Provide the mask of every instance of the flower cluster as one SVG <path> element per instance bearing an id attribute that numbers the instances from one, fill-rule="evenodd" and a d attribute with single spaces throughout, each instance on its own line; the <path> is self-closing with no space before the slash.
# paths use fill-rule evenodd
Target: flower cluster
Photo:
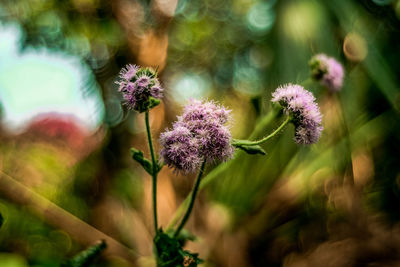
<path id="1" fill-rule="evenodd" d="M 123 95 L 126 106 L 130 109 L 142 112 L 149 110 L 154 104 L 154 99 L 161 99 L 163 96 L 163 89 L 160 84 L 157 78 L 156 72 L 149 68 L 140 68 L 135 65 L 128 64 L 126 67 L 121 70 L 119 76 L 120 80 L 116 82 L 119 86 L 119 90 Z"/>
<path id="2" fill-rule="evenodd" d="M 292 121 L 295 127 L 295 135 L 294 139 L 297 144 L 311 144 L 317 142 L 321 134 L 322 129 L 321 123 L 322 117 L 320 113 L 318 105 L 315 102 L 315 97 L 301 86 L 292 84 L 288 84 L 281 87 L 277 88 L 273 94 L 272 102 L 278 102 L 291 117 L 292 115 Z"/>
<path id="3" fill-rule="evenodd" d="M 191 100 L 189 104 L 185 106 L 183 115 L 178 117 L 178 119 L 173 125 L 173 129 L 167 131 L 161 134 L 160 139 L 162 147 L 160 154 L 163 160 L 167 165 L 185 173 L 195 172 L 204 160 L 209 162 L 224 161 L 232 157 L 234 149 L 231 143 L 231 135 L 227 126 L 225 126 L 229 119 L 229 111 L 213 102 L 204 102 L 196 100 Z"/>
<path id="4" fill-rule="evenodd" d="M 334 92 L 340 90 L 343 84 L 344 72 L 343 66 L 335 59 L 324 54 L 318 54 L 311 58 L 309 63 L 311 71 L 313 78 L 320 82 L 324 86 Z"/>

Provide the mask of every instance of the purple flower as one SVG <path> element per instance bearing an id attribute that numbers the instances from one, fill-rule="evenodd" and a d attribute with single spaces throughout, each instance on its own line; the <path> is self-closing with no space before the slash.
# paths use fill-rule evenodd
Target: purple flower
<path id="1" fill-rule="evenodd" d="M 129 64 L 122 68 L 119 74 L 120 78 L 126 81 L 129 81 L 134 78 L 139 69 L 140 68 L 136 65 Z"/>
<path id="2" fill-rule="evenodd" d="M 139 68 L 138 66 L 129 64 L 120 71 L 119 77 L 119 81 L 115 82 L 119 85 L 119 91 L 122 93 L 125 105 L 130 109 L 142 112 L 149 110 L 152 106 L 151 98 L 157 99 L 161 99 L 163 96 L 163 89 L 160 85 L 155 72 L 148 68 Z"/>
<path id="3" fill-rule="evenodd" d="M 160 155 L 164 163 L 178 171 L 182 171 L 184 173 L 188 173 L 193 172 L 200 168 L 202 160 L 199 156 L 199 146 L 198 141 L 186 127 L 174 125 L 174 128 L 165 132 L 161 134 L 160 138 L 160 142 L 163 148 L 160 152 Z"/>
<path id="4" fill-rule="evenodd" d="M 158 80 L 150 89 L 150 92 L 151 96 L 157 99 L 161 99 L 163 96 L 163 89 L 159 83 L 158 84 Z"/>
<path id="5" fill-rule="evenodd" d="M 148 75 L 144 75 L 142 76 L 137 78 L 136 82 L 137 86 L 144 87 L 146 87 L 150 85 L 151 81 L 151 77 L 147 76 Z"/>
<path id="6" fill-rule="evenodd" d="M 292 117 L 292 121 L 295 127 L 295 135 L 294 139 L 297 144 L 312 144 L 317 142 L 321 134 L 323 128 L 321 125 L 322 117 L 320 113 L 318 105 L 315 102 L 315 97 L 308 91 L 299 85 L 288 84 L 277 88 L 273 94 L 272 102 L 278 102 L 284 109 L 287 114 Z"/>
<path id="7" fill-rule="evenodd" d="M 196 100 L 191 100 L 189 104 L 185 106 L 182 116 L 178 116 L 178 121 L 174 123 L 173 129 L 161 134 L 161 143 L 163 147 L 160 152 L 161 157 L 166 164 L 184 173 L 193 172 L 199 168 L 203 159 L 210 162 L 221 161 L 225 161 L 233 156 L 234 149 L 231 143 L 231 135 L 228 127 L 224 125 L 229 119 L 229 111 L 213 102 L 204 102 Z"/>
<path id="8" fill-rule="evenodd" d="M 215 120 L 222 125 L 228 122 L 230 111 L 212 101 L 207 102 L 203 102 L 199 100 L 191 99 L 188 105 L 185 106 L 183 114 L 180 119 L 185 122 L 196 121 L 201 120 L 199 121 L 210 120 Z"/>
<path id="9" fill-rule="evenodd" d="M 324 86 L 334 92 L 338 91 L 342 88 L 344 76 L 344 71 L 343 67 L 336 59 L 332 57 L 328 57 L 327 55 L 323 54 L 318 54 L 312 57 L 309 64 L 310 66 L 313 78 L 320 82 Z"/>

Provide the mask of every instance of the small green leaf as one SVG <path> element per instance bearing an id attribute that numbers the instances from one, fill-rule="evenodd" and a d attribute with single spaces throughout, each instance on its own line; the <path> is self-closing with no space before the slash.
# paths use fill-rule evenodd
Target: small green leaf
<path id="1" fill-rule="evenodd" d="M 94 259 L 98 257 L 102 251 L 106 248 L 106 244 L 104 240 L 103 240 L 96 244 L 81 252 L 65 263 L 60 266 L 65 267 L 79 267 L 90 266 Z"/>
<path id="2" fill-rule="evenodd" d="M 198 238 L 195 235 L 186 229 L 182 229 L 177 237 L 177 239 L 183 246 L 188 240 L 190 241 L 194 241 Z"/>
<path id="3" fill-rule="evenodd" d="M 149 98 L 149 103 L 148 108 L 151 109 L 159 105 L 161 102 L 159 99 L 156 99 L 152 97 Z"/>
<path id="4" fill-rule="evenodd" d="M 141 164 L 144 169 L 145 169 L 151 176 L 153 171 L 152 168 L 152 163 L 148 159 L 144 157 L 143 152 L 137 149 L 133 148 L 130 149 L 132 158 L 138 162 L 140 164 Z"/>
<path id="5" fill-rule="evenodd" d="M 233 144 L 235 147 L 244 151 L 249 154 L 257 154 L 266 155 L 267 153 L 265 151 L 262 147 L 258 145 L 254 145 L 250 146 L 250 145 L 237 144 Z"/>
<path id="6" fill-rule="evenodd" d="M 164 165 L 163 163 L 158 162 L 157 167 L 157 173 L 160 172 Z"/>

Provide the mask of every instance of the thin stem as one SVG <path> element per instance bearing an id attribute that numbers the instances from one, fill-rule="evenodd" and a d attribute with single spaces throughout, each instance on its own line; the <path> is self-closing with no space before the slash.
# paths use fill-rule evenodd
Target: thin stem
<path id="1" fill-rule="evenodd" d="M 159 231 L 158 230 L 157 208 L 157 163 L 154 152 L 151 134 L 149 119 L 149 111 L 145 111 L 145 119 L 146 129 L 149 146 L 152 162 L 152 184 L 153 204 L 153 210 L 154 222 L 155 232 Z"/>
<path id="2" fill-rule="evenodd" d="M 261 139 L 256 141 L 242 140 L 238 140 L 233 143 L 234 147 L 236 145 L 245 145 L 249 146 L 262 144 L 276 135 L 290 122 L 291 118 L 289 115 L 284 122 L 273 132 L 269 135 Z"/>
<path id="3" fill-rule="evenodd" d="M 199 187 L 201 179 L 202 176 L 205 168 L 206 162 L 206 160 L 204 160 L 201 166 L 200 170 L 196 179 L 195 184 L 191 193 L 191 197 L 189 205 L 187 210 L 180 224 L 177 228 L 174 234 L 174 237 L 177 237 L 182 229 L 186 223 L 189 217 L 194 205 L 195 200 Z"/>
<path id="4" fill-rule="evenodd" d="M 256 123 L 255 127 L 251 134 L 249 135 L 248 139 L 252 139 L 256 138 L 264 132 L 266 127 L 273 121 L 276 119 L 280 112 L 280 109 L 276 108 L 273 107 L 267 114 L 260 119 L 260 121 Z"/>

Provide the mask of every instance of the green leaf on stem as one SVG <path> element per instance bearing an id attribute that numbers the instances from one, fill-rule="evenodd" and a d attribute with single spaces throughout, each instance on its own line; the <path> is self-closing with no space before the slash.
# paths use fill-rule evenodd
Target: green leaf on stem
<path id="1" fill-rule="evenodd" d="M 102 251 L 107 247 L 106 242 L 103 240 L 96 244 L 81 252 L 65 263 L 60 266 L 65 267 L 79 267 L 90 266 L 94 259 L 98 257 Z"/>
<path id="2" fill-rule="evenodd" d="M 152 165 L 151 161 L 144 157 L 144 156 L 143 152 L 135 148 L 131 148 L 131 154 L 132 158 L 138 162 L 140 164 L 141 164 L 144 169 L 151 175 L 152 175 Z"/>
<path id="3" fill-rule="evenodd" d="M 149 159 L 145 158 L 143 152 L 135 148 L 131 148 L 131 154 L 132 158 L 138 162 L 151 176 L 152 174 L 152 163 Z M 160 163 L 157 164 L 157 170 L 156 168 L 157 173 L 162 169 L 164 165 Z"/>
<path id="4" fill-rule="evenodd" d="M 187 251 L 182 249 L 182 244 L 178 238 L 174 238 L 166 233 L 164 233 L 161 228 L 157 233 L 154 239 L 154 242 L 157 255 L 157 266 L 162 267 L 195 267 L 199 264 L 204 261 L 198 258 L 198 254 Z"/>
<path id="5" fill-rule="evenodd" d="M 184 246 L 187 240 L 188 241 L 193 241 L 197 240 L 197 237 L 192 233 L 188 230 L 184 228 L 185 229 L 182 229 L 177 237 L 175 237 L 181 245 L 182 246 Z M 166 234 L 172 237 L 174 235 L 175 231 L 174 229 L 170 228 L 165 231 Z"/>
<path id="6" fill-rule="evenodd" d="M 157 165 L 157 173 L 160 172 L 164 165 L 163 163 L 158 162 Z"/>
<path id="7" fill-rule="evenodd" d="M 158 99 L 156 99 L 150 96 L 148 99 L 149 100 L 144 100 L 139 103 L 138 102 L 137 111 L 139 111 L 141 113 L 148 111 L 153 108 L 159 105 L 162 102 Z"/>
<path id="8" fill-rule="evenodd" d="M 259 154 L 264 155 L 268 154 L 266 152 L 261 146 L 257 145 L 253 145 L 237 144 L 233 143 L 232 145 L 237 148 L 242 150 L 249 154 Z"/>
<path id="9" fill-rule="evenodd" d="M 151 98 L 150 96 L 149 101 L 148 109 L 151 109 L 159 105 L 161 102 L 159 99 L 156 99 L 152 97 Z"/>
<path id="10" fill-rule="evenodd" d="M 186 229 L 182 229 L 177 237 L 176 237 L 181 244 L 184 245 L 188 240 L 190 241 L 194 241 L 198 238 L 195 235 L 188 230 Z"/>

